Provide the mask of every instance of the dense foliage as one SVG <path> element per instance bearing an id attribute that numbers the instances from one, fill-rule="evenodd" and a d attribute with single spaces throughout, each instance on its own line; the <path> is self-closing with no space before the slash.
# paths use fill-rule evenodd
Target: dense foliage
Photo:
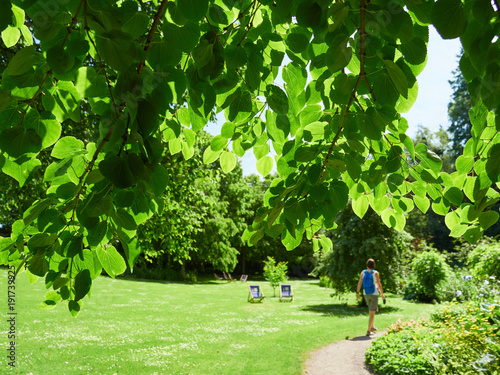
<path id="1" fill-rule="evenodd" d="M 500 172 L 499 122 L 495 113 L 500 103 L 500 71 L 497 42 L 499 6 L 483 0 L 392 1 L 382 0 L 201 0 L 153 1 L 125 0 L 4 0 L 0 20 L 2 43 L 2 79 L 0 87 L 0 166 L 4 174 L 16 179 L 21 186 L 42 170 L 45 192 L 12 226 L 11 237 L 1 239 L 0 261 L 44 278 L 76 315 L 96 276 L 103 270 L 113 277 L 132 267 L 141 249 L 135 240 L 138 226 L 161 211 L 161 200 L 171 172 L 162 162 L 165 153 L 192 158 L 197 134 L 217 111 L 226 121 L 202 157 L 207 164 L 218 160 L 224 173 L 236 166 L 236 158 L 253 148 L 260 174 L 267 175 L 275 164 L 279 176 L 270 184 L 262 207 L 243 237 L 248 246 L 256 244 L 266 234 L 281 241 L 288 250 L 300 245 L 304 236 L 317 248 L 331 245 L 319 230 L 335 228 L 335 217 L 351 198 L 354 212 L 362 218 L 370 206 L 388 226 L 401 231 L 414 204 L 425 213 L 430 207 L 438 214 L 444 215 L 452 236 L 475 242 L 500 216 L 490 208 L 500 197 L 497 188 Z M 442 160 L 423 144 L 415 145 L 405 133 L 409 125 L 402 115 L 416 100 L 418 88 L 416 78 L 426 64 L 429 25 L 433 25 L 444 39 L 460 38 L 465 52 L 459 63 L 471 95 L 472 137 L 467 143 L 452 175 L 441 172 Z M 90 115 L 90 130 L 80 135 L 64 131 Z M 44 154 L 50 158 L 48 167 L 41 168 Z M 125 260 L 117 249 L 117 239 L 125 251 Z M 275 83 L 281 71 L 284 86 Z"/>

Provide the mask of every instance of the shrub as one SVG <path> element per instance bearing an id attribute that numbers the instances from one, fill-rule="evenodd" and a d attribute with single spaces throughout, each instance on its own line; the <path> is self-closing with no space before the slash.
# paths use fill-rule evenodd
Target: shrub
<path id="1" fill-rule="evenodd" d="M 445 260 L 444 256 L 434 251 L 425 251 L 416 256 L 412 263 L 412 267 L 414 279 L 407 287 L 405 291 L 405 299 L 416 299 L 423 302 L 427 302 L 435 300 L 439 301 L 438 289 L 440 285 L 450 274 L 451 269 Z"/>
<path id="2" fill-rule="evenodd" d="M 286 282 L 288 279 L 287 275 L 287 271 L 288 267 L 286 262 L 279 262 L 277 265 L 274 258 L 268 256 L 268 260 L 263 262 L 265 263 L 264 270 L 264 276 L 266 280 L 268 280 L 273 288 L 274 294 L 275 296 L 275 288 L 282 282 Z"/>
<path id="3" fill-rule="evenodd" d="M 479 245 L 471 252 L 469 254 L 468 259 L 468 263 L 471 268 L 474 275 L 480 278 L 485 278 L 492 276 L 500 277 L 500 244 L 497 242 L 488 243 L 484 242 Z"/>
<path id="4" fill-rule="evenodd" d="M 500 338 L 499 334 L 500 308 L 496 307 L 488 308 L 481 308 L 476 303 L 460 304 L 456 303 L 448 304 L 432 315 L 430 321 L 409 322 L 405 323 L 398 321 L 389 328 L 388 334 L 374 341 L 366 353 L 367 362 L 373 365 L 375 371 L 380 374 L 476 374 L 480 372 L 492 374 L 499 374 L 496 370 L 500 364 Z"/>

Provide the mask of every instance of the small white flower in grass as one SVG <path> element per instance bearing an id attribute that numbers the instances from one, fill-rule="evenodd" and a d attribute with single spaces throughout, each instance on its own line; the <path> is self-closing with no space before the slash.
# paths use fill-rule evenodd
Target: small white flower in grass
<path id="1" fill-rule="evenodd" d="M 487 280 L 485 280 L 484 283 L 484 285 L 489 285 L 489 281 Z"/>
<path id="2" fill-rule="evenodd" d="M 459 297 L 463 295 L 462 291 L 458 290 L 457 293 L 457 297 Z"/>

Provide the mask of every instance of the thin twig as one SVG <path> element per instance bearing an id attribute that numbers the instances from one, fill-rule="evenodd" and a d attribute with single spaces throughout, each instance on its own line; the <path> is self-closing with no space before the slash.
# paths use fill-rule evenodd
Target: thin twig
<path id="1" fill-rule="evenodd" d="M 159 8 L 154 18 L 154 20 L 151 28 L 148 34 L 146 44 L 144 50 L 144 51 L 148 51 L 150 47 L 159 22 L 162 17 L 165 10 L 166 6 L 168 0 L 163 0 L 159 7 Z M 140 74 L 141 74 L 143 69 L 144 69 L 145 64 L 145 60 L 142 60 L 139 64 L 137 71 L 139 75 Z"/>
<path id="2" fill-rule="evenodd" d="M 82 8 L 82 7 L 87 0 L 82 0 L 80 3 L 78 8 L 73 18 L 72 19 L 71 24 L 67 27 L 68 32 L 65 37 L 63 41 L 62 46 L 64 46 L 71 32 L 73 27 L 76 23 L 77 22 L 77 18 Z"/>
<path id="3" fill-rule="evenodd" d="M 253 22 L 255 18 L 257 10 L 258 10 L 261 4 L 259 3 L 255 9 L 254 9 L 252 14 L 250 16 L 249 22 L 246 27 L 246 29 L 242 38 L 238 44 L 239 47 L 243 42 L 245 40 L 246 36 L 249 31 L 253 26 Z M 255 5 L 256 1 L 257 0 L 254 0 L 252 6 Z"/>

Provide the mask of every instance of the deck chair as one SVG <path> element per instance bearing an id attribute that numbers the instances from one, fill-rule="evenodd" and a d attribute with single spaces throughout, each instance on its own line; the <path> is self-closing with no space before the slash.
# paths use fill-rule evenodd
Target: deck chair
<path id="1" fill-rule="evenodd" d="M 265 301 L 265 297 L 263 293 L 260 285 L 249 285 L 249 289 L 248 302 L 253 302 L 251 303 L 257 302 L 261 302 Z"/>
<path id="2" fill-rule="evenodd" d="M 228 273 L 229 281 L 236 281 L 238 280 L 234 279 L 230 273 Z"/>
<path id="3" fill-rule="evenodd" d="M 227 273 L 223 271 L 223 276 L 226 281 L 231 282 L 232 280 L 233 279 L 229 276 L 228 275 Z"/>
<path id="4" fill-rule="evenodd" d="M 247 281 L 248 275 L 243 275 L 240 277 L 240 281 L 245 282 Z"/>
<path id="5" fill-rule="evenodd" d="M 215 272 L 214 275 L 217 281 L 218 280 L 223 280 L 223 278 L 219 277 Z"/>
<path id="6" fill-rule="evenodd" d="M 280 302 L 286 301 L 293 302 L 294 299 L 292 286 L 288 284 L 281 284 L 280 282 Z"/>

